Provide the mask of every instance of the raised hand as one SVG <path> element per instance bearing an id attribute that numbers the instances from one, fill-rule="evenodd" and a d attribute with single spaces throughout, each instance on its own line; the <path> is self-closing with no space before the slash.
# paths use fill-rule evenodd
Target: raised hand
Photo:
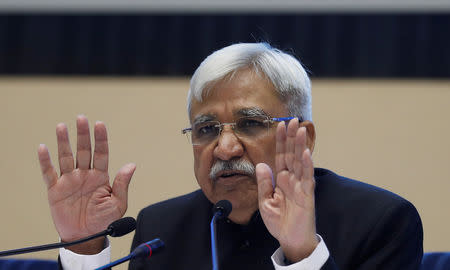
<path id="1" fill-rule="evenodd" d="M 266 164 L 261 163 L 256 166 L 256 175 L 258 183 L 258 197 L 260 213 L 269 232 L 278 240 L 286 258 L 293 262 L 297 262 L 309 256 L 318 244 L 315 225 L 314 190 L 315 185 L 313 164 L 310 151 L 307 147 L 307 132 L 305 127 L 299 127 L 298 119 L 290 120 L 287 130 L 284 121 L 278 124 L 276 134 L 276 155 L 275 160 L 276 174 L 273 178 L 272 169 Z"/>
<path id="2" fill-rule="evenodd" d="M 115 178 L 112 187 L 109 182 L 108 167 L 108 147 L 106 127 L 102 122 L 97 122 L 94 127 L 95 147 L 92 163 L 91 145 L 88 119 L 80 115 L 77 119 L 77 151 L 75 164 L 65 124 L 58 124 L 56 129 L 58 149 L 58 156 L 60 171 L 60 176 L 51 162 L 48 150 L 44 144 L 39 146 L 38 155 L 43 178 L 47 186 L 49 206 L 54 223 L 62 241 L 72 241 L 105 230 L 110 223 L 122 217 L 126 211 L 128 187 L 135 168 L 135 164 L 127 164 L 120 169 Z M 101 250 L 102 241 L 97 241 L 97 246 L 84 253 L 91 253 Z"/>

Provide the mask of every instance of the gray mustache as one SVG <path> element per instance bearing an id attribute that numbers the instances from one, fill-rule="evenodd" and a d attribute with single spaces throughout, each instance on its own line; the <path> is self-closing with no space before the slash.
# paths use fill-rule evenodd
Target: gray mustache
<path id="1" fill-rule="evenodd" d="M 222 160 L 217 160 L 213 165 L 210 171 L 209 177 L 213 180 L 217 180 L 218 176 L 218 172 L 230 170 L 231 171 L 239 171 L 245 174 L 247 174 L 253 176 L 255 175 L 255 167 L 253 164 L 246 160 L 238 159 L 235 159 L 226 161 Z"/>

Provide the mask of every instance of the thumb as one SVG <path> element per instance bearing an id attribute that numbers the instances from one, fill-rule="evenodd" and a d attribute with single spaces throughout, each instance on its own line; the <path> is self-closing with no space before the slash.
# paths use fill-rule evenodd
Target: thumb
<path id="1" fill-rule="evenodd" d="M 260 203 L 264 201 L 263 200 L 267 199 L 271 199 L 274 191 L 274 186 L 272 170 L 271 169 L 267 164 L 263 163 L 260 163 L 256 165 L 256 174 L 258 190 L 258 200 Z"/>
<path id="2" fill-rule="evenodd" d="M 136 168 L 136 164 L 130 163 L 125 165 L 118 171 L 118 172 L 114 180 L 112 188 L 112 194 L 125 206 L 124 209 L 124 214 L 127 207 L 127 203 L 128 191 L 129 184 Z"/>

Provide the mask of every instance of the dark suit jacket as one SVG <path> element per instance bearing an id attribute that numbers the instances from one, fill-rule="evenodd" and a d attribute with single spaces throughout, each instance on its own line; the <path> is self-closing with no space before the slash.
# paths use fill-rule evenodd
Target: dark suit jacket
<path id="1" fill-rule="evenodd" d="M 315 169 L 316 187 L 315 193 L 316 207 L 316 221 L 317 233 L 322 236 L 330 252 L 330 257 L 322 269 L 363 270 L 373 269 L 392 270 L 400 270 L 419 269 L 423 253 L 422 243 L 423 235 L 420 217 L 412 204 L 400 197 L 388 191 L 363 183 L 342 177 L 323 169 Z M 132 250 L 139 244 L 158 237 L 167 245 L 162 252 L 147 260 L 137 260 L 130 263 L 130 269 L 168 270 L 174 269 L 212 270 L 209 222 L 212 216 L 212 205 L 200 190 L 189 194 L 152 205 L 142 210 L 137 219 L 137 228 L 132 246 Z M 237 225 L 228 220 L 219 221 L 217 229 L 220 269 L 274 269 L 270 257 L 279 246 L 277 240 L 272 237 L 265 227 L 260 215 L 257 211 L 248 225 Z"/>

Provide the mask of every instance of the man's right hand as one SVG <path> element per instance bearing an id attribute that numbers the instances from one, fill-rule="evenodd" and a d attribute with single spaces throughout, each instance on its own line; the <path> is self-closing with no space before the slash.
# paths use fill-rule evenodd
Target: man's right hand
<path id="1" fill-rule="evenodd" d="M 109 182 L 108 167 L 108 147 L 106 127 L 102 122 L 97 122 L 94 127 L 95 147 L 94 153 L 92 158 L 89 126 L 87 118 L 80 115 L 77 119 L 77 151 L 75 164 L 69 140 L 66 124 L 58 124 L 56 129 L 58 149 L 58 158 L 60 170 L 59 176 L 51 161 L 48 149 L 45 145 L 40 145 L 38 152 L 39 160 L 44 180 L 47 186 L 49 204 L 52 217 L 57 230 L 62 241 L 67 242 L 79 239 L 105 230 L 109 224 L 123 216 L 127 208 L 127 196 L 129 183 L 136 167 L 134 164 L 127 164 L 120 169 L 115 178 L 112 187 Z M 104 238 L 68 248 L 77 253 L 84 254 L 95 254 L 103 250 Z"/>

